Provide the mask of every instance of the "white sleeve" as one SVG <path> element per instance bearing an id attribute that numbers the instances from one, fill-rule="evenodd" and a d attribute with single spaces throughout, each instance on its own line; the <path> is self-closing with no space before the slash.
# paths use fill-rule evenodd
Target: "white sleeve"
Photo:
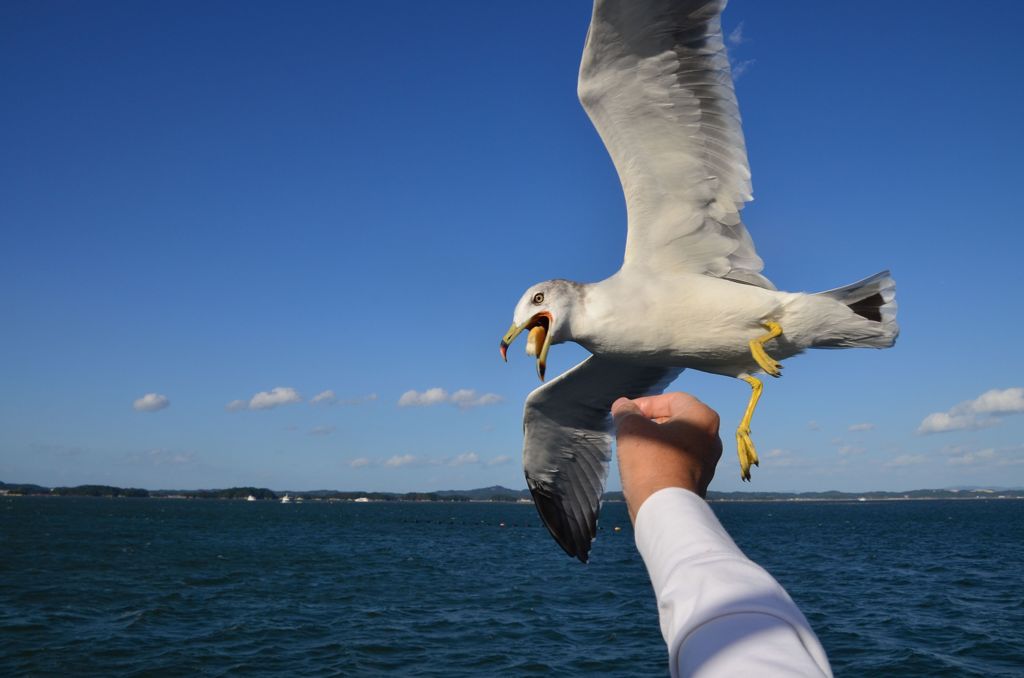
<path id="1" fill-rule="evenodd" d="M 671 676 L 717 676 L 832 676 L 828 658 L 806 619 L 780 584 L 767 572 L 744 555 L 725 531 L 706 502 L 695 494 L 681 488 L 666 488 L 651 495 L 641 506 L 636 517 L 635 535 L 637 547 L 647 567 L 657 599 L 662 633 L 669 650 Z"/>

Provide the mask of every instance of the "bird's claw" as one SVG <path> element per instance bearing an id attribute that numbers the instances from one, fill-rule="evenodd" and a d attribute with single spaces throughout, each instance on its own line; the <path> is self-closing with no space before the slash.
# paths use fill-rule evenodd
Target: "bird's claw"
<path id="1" fill-rule="evenodd" d="M 751 438 L 749 429 L 739 428 L 736 434 L 737 446 L 737 450 L 741 467 L 741 479 L 745 481 L 751 481 L 750 466 L 759 466 L 759 459 L 757 455 L 756 450 Z"/>

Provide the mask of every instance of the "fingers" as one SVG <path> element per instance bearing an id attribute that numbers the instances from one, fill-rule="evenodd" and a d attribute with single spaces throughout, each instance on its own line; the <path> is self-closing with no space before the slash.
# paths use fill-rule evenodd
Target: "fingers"
<path id="1" fill-rule="evenodd" d="M 632 520 L 646 498 L 658 490 L 669 487 L 682 487 L 703 496 L 714 474 L 715 466 L 721 453 L 721 443 L 716 430 L 710 430 L 708 422 L 716 417 L 713 411 L 691 396 L 678 393 L 634 399 L 619 398 L 611 408 L 616 427 L 617 455 L 623 489 Z"/>
<path id="2" fill-rule="evenodd" d="M 639 415 L 660 424 L 675 420 L 684 420 L 707 431 L 713 435 L 717 435 L 719 426 L 718 414 L 694 396 L 680 392 L 673 392 L 664 394 L 633 399 L 621 398 L 613 403 L 611 410 L 616 426 L 620 425 L 623 419 L 630 415 Z"/>
<path id="3" fill-rule="evenodd" d="M 611 414 L 617 418 L 631 414 L 636 414 L 645 416 L 636 403 L 636 401 L 623 397 L 621 397 L 614 402 L 611 407 Z"/>
<path id="4" fill-rule="evenodd" d="M 664 394 L 655 396 L 649 396 L 638 398 L 633 401 L 646 418 L 653 419 L 662 419 L 672 416 L 673 411 L 671 394 Z"/>
<path id="5" fill-rule="evenodd" d="M 634 402 L 626 398 L 621 398 L 613 403 L 611 410 L 616 431 L 619 437 L 631 435 L 655 425 Z"/>
<path id="6" fill-rule="evenodd" d="M 698 409 L 706 407 L 703 403 L 692 395 L 681 392 L 674 392 L 653 396 L 649 396 L 638 398 L 633 401 L 645 416 L 651 419 L 667 419 Z"/>

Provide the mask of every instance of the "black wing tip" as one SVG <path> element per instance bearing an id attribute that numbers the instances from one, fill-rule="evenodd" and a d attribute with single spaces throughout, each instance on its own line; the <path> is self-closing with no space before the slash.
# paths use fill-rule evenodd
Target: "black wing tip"
<path id="1" fill-rule="evenodd" d="M 560 506 L 557 498 L 549 491 L 540 484 L 527 477 L 527 484 L 534 499 L 534 503 L 545 526 L 556 542 L 568 556 L 577 559 L 584 564 L 588 564 L 592 543 L 596 536 L 596 524 L 589 527 L 588 534 L 583 534 L 581 529 L 571 523 Z"/>

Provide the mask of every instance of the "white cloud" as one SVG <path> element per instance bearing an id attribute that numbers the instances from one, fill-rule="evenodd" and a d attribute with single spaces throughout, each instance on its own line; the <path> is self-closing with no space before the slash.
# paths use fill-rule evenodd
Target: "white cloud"
<path id="1" fill-rule="evenodd" d="M 738 81 L 751 66 L 755 63 L 755 59 L 747 59 L 741 60 L 734 58 L 733 54 L 729 54 L 729 59 L 733 81 Z M 727 35 L 726 40 L 730 48 L 730 52 L 736 51 L 739 46 L 747 41 L 744 35 L 744 24 L 741 22 Z"/>
<path id="2" fill-rule="evenodd" d="M 842 456 L 847 456 L 858 455 L 863 454 L 866 450 L 862 447 L 850 445 L 843 445 L 838 448 L 838 453 Z"/>
<path id="3" fill-rule="evenodd" d="M 259 409 L 268 409 L 291 403 L 301 402 L 301 398 L 295 389 L 290 387 L 276 387 L 268 392 L 259 392 L 252 397 L 249 403 L 249 408 L 254 410 Z"/>
<path id="4" fill-rule="evenodd" d="M 156 393 L 148 393 L 133 401 L 133 407 L 136 411 L 145 412 L 155 412 L 169 407 L 170 401 L 166 396 Z"/>
<path id="5" fill-rule="evenodd" d="M 317 394 L 309 400 L 310 405 L 331 405 L 344 406 L 357 405 L 362 403 L 376 401 L 378 397 L 377 393 L 372 393 L 360 396 L 345 399 L 339 398 L 334 390 L 328 389 Z"/>
<path id="6" fill-rule="evenodd" d="M 309 401 L 311 405 L 320 403 L 327 404 L 331 404 L 337 401 L 336 393 L 332 390 L 325 390 L 312 397 Z"/>
<path id="7" fill-rule="evenodd" d="M 453 466 L 459 466 L 467 464 L 475 464 L 479 462 L 479 455 L 474 452 L 466 452 L 455 457 L 448 462 L 448 465 Z"/>
<path id="8" fill-rule="evenodd" d="M 964 451 L 952 457 L 948 461 L 949 464 L 963 466 L 976 465 L 989 462 L 994 461 L 996 457 L 996 453 L 994 449 L 989 448 L 977 451 Z"/>
<path id="9" fill-rule="evenodd" d="M 744 25 L 742 21 L 729 33 L 727 39 L 728 43 L 734 46 L 745 42 L 743 34 Z"/>
<path id="10" fill-rule="evenodd" d="M 884 467 L 889 468 L 893 468 L 906 467 L 921 464 L 927 462 L 927 457 L 922 454 L 918 454 L 914 455 L 910 454 L 906 454 L 898 456 L 883 464 Z"/>
<path id="11" fill-rule="evenodd" d="M 1024 388 L 1018 387 L 1005 389 L 993 389 L 982 394 L 973 400 L 961 402 L 945 412 L 938 412 L 930 414 L 924 418 L 918 428 L 920 434 L 977 429 L 995 425 L 1001 422 L 997 415 L 1002 415 L 1024 413 Z"/>
<path id="12" fill-rule="evenodd" d="M 923 434 L 961 430 L 973 430 L 996 425 L 1000 420 L 990 417 L 984 417 L 980 418 L 972 414 L 931 413 L 918 426 L 918 433 Z"/>
<path id="13" fill-rule="evenodd" d="M 766 460 L 770 460 L 771 468 L 784 468 L 797 466 L 801 463 L 800 459 L 793 455 L 790 451 L 776 448 L 770 450 L 763 455 Z"/>
<path id="14" fill-rule="evenodd" d="M 286 404 L 301 402 L 301 397 L 295 389 L 290 387 L 276 387 L 269 391 L 257 392 L 249 401 L 241 400 L 233 400 L 226 405 L 225 409 L 230 412 L 235 412 L 245 410 L 258 410 L 274 408 Z"/>
<path id="15" fill-rule="evenodd" d="M 422 406 L 430 406 L 446 402 L 448 399 L 448 393 L 442 388 L 431 388 L 421 393 L 414 390 L 405 391 L 398 402 L 399 407 Z"/>
<path id="16" fill-rule="evenodd" d="M 475 390 L 469 389 L 461 389 L 452 394 L 451 401 L 460 408 L 465 409 L 496 404 L 502 401 L 501 396 L 493 393 L 486 393 L 478 395 Z"/>
<path id="17" fill-rule="evenodd" d="M 1000 390 L 996 389 L 988 391 L 973 401 L 973 407 L 975 411 L 994 414 L 1020 413 L 1024 411 L 1024 388 L 1019 387 Z"/>
<path id="18" fill-rule="evenodd" d="M 444 388 L 435 387 L 422 392 L 410 390 L 402 394 L 398 402 L 399 407 L 424 406 L 431 406 L 446 403 L 451 403 L 462 409 L 466 409 L 496 404 L 502 401 L 502 397 L 497 394 L 491 393 L 478 394 L 474 389 L 459 389 L 450 395 Z"/>
<path id="19" fill-rule="evenodd" d="M 358 468 L 373 466 L 382 466 L 390 468 L 397 468 L 409 466 L 459 467 L 469 465 L 484 464 L 489 467 L 497 466 L 509 463 L 513 458 L 507 455 L 500 455 L 485 461 L 478 453 L 470 451 L 451 457 L 436 457 L 428 458 L 410 454 L 394 455 L 387 459 L 375 459 L 367 457 L 359 457 L 348 462 L 349 467 Z"/>
<path id="20" fill-rule="evenodd" d="M 853 432 L 862 432 L 874 430 L 875 426 L 873 423 L 864 422 L 864 423 L 853 424 L 848 427 L 848 431 Z"/>
<path id="21" fill-rule="evenodd" d="M 325 436 L 329 435 L 335 431 L 335 426 L 316 426 L 310 430 L 310 435 L 321 436 Z"/>
<path id="22" fill-rule="evenodd" d="M 747 59 L 732 63 L 731 68 L 732 75 L 734 82 L 740 79 L 756 61 L 753 59 Z"/>
<path id="23" fill-rule="evenodd" d="M 942 451 L 949 455 L 947 462 L 951 466 L 972 467 L 996 467 L 1015 466 L 1024 464 L 1024 445 L 1011 446 L 1013 447 L 975 449 L 961 446 L 947 447 Z"/>

